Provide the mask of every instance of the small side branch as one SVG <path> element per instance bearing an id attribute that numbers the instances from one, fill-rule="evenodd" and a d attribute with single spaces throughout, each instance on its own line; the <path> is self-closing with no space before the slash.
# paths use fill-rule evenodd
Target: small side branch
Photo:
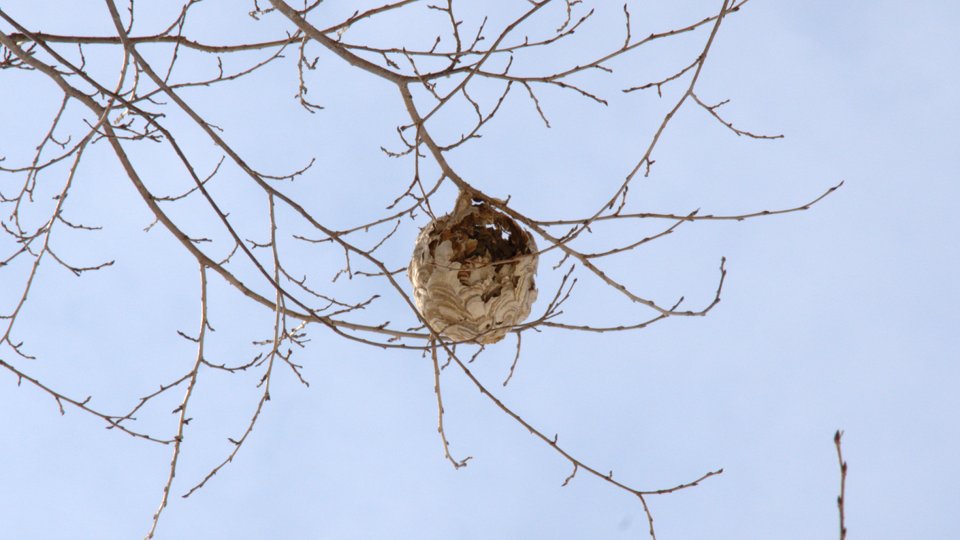
<path id="1" fill-rule="evenodd" d="M 177 427 L 177 433 L 174 439 L 173 451 L 167 479 L 162 491 L 161 501 L 159 507 L 153 516 L 151 527 L 144 539 L 149 540 L 153 538 L 157 528 L 161 514 L 168 504 L 169 496 L 175 476 L 185 429 L 191 419 L 187 415 L 187 408 L 195 387 L 200 366 L 203 360 L 206 331 L 208 327 L 207 308 L 207 284 L 206 267 L 201 264 L 200 269 L 201 292 L 200 305 L 201 315 L 200 328 L 197 340 L 197 354 L 193 369 L 190 374 L 190 380 L 183 399 L 181 403 L 174 412 L 180 412 Z"/>
<path id="2" fill-rule="evenodd" d="M 834 439 L 840 471 L 840 491 L 837 500 L 839 515 L 839 525 L 840 531 L 839 536 L 840 540 L 846 540 L 847 532 L 845 524 L 845 486 L 847 471 L 847 464 L 844 460 L 842 454 L 841 442 L 844 431 L 838 430 L 835 434 Z"/>
<path id="3" fill-rule="evenodd" d="M 760 139 L 771 140 L 784 138 L 784 134 L 768 135 L 757 134 L 735 127 L 732 122 L 726 120 L 719 115 L 717 110 L 725 104 L 729 103 L 729 99 L 720 102 L 714 105 L 708 105 L 703 101 L 699 97 L 694 91 L 689 94 L 695 101 L 698 104 L 718 121 L 732 131 L 738 136 L 744 136 L 755 139 Z"/>
<path id="4" fill-rule="evenodd" d="M 613 221 L 628 219 L 659 219 L 693 221 L 743 221 L 754 218 L 772 216 L 806 211 L 839 189 L 844 185 L 844 180 L 827 189 L 812 200 L 801 205 L 788 208 L 783 208 L 772 210 L 763 210 L 740 214 L 705 214 L 698 211 L 684 215 L 672 213 L 624 213 L 601 215 L 595 218 L 544 220 L 534 221 L 539 225 L 548 227 L 570 225 L 581 225 L 594 222 Z"/>
<path id="5" fill-rule="evenodd" d="M 577 472 L 581 470 L 611 485 L 635 496 L 640 500 L 644 508 L 648 521 L 650 536 L 656 538 L 653 525 L 653 518 L 646 501 L 645 496 L 672 493 L 693 487 L 710 477 L 722 474 L 723 470 L 710 471 L 693 481 L 677 485 L 673 487 L 659 490 L 642 490 L 634 488 L 614 478 L 613 470 L 605 473 L 596 468 L 586 464 L 559 445 L 557 435 L 550 439 L 541 431 L 528 422 L 520 415 L 504 403 L 487 388 L 473 373 L 461 359 L 454 354 L 452 350 L 446 349 L 451 359 L 476 388 L 499 409 L 525 429 L 532 435 L 544 442 L 573 466 L 573 471 L 564 481 L 564 485 L 568 484 Z"/>
<path id="6" fill-rule="evenodd" d="M 255 410 L 249 421 L 246 429 L 242 436 L 238 439 L 229 438 L 228 440 L 232 443 L 233 448 L 229 455 L 215 467 L 210 470 L 206 476 L 183 495 L 182 498 L 187 498 L 195 492 L 205 486 L 220 470 L 233 461 L 243 444 L 254 428 L 266 402 L 270 399 L 269 388 L 264 388 Z M 261 380 L 267 380 L 269 373 Z M 272 368 L 272 363 L 268 368 Z"/>
<path id="7" fill-rule="evenodd" d="M 512 363 L 510 367 L 509 372 L 507 376 L 503 382 L 503 386 L 507 386 L 513 376 L 518 362 L 520 357 L 521 351 L 521 344 L 522 332 L 516 332 L 517 339 L 516 348 L 516 352 Z"/>
<path id="8" fill-rule="evenodd" d="M 438 414 L 438 431 L 440 435 L 444 452 L 445 458 L 457 469 L 465 467 L 472 456 L 468 456 L 461 460 L 455 459 L 451 454 L 449 448 L 449 443 L 446 437 L 443 422 L 444 411 L 440 383 L 440 368 L 437 356 L 436 342 L 434 339 L 431 343 L 431 355 L 434 371 L 434 388 L 437 400 Z"/>

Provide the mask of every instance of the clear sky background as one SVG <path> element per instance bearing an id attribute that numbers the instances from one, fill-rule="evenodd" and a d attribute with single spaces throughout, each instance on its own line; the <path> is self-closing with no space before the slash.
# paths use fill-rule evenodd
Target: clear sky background
<path id="1" fill-rule="evenodd" d="M 787 135 L 782 141 L 755 141 L 735 136 L 695 106 L 684 107 L 658 146 L 653 174 L 630 191 L 636 211 L 735 213 L 797 206 L 843 180 L 844 187 L 807 212 L 741 222 L 691 224 L 608 267 L 648 296 L 667 304 L 684 294 L 692 308 L 710 301 L 721 255 L 729 258 L 722 303 L 706 318 L 675 318 L 631 334 L 526 333 L 518 369 L 508 388 L 499 386 L 513 359 L 513 339 L 494 346 L 475 363 L 475 373 L 530 422 L 558 438 L 581 459 L 643 490 L 670 487 L 722 467 L 726 472 L 689 491 L 649 498 L 659 539 L 837 539 L 839 473 L 832 435 L 841 428 L 849 469 L 846 510 L 850 539 L 954 538 L 960 535 L 960 316 L 960 216 L 960 106 L 957 102 L 960 4 L 952 2 L 753 2 L 724 22 L 698 87 L 705 101 L 733 100 L 721 110 L 742 129 Z M 258 399 L 257 374 L 201 376 L 172 500 L 159 529 L 159 538 L 502 539 L 549 538 L 646 538 L 646 520 L 638 500 L 582 473 L 561 489 L 569 464 L 499 411 L 454 369 L 443 374 L 447 432 L 456 454 L 475 458 L 459 471 L 442 459 L 429 358 L 350 344 L 319 327 L 308 327 L 311 344 L 296 357 L 312 386 L 304 389 L 287 369 L 278 371 L 261 421 L 232 464 L 188 500 L 179 497 L 231 451 Z M 86 264 L 117 258 L 114 267 L 77 279 L 58 266 L 45 267 L 17 335 L 39 359 L 25 362 L 0 349 L 0 357 L 70 395 L 87 396 L 103 409 L 122 410 L 190 368 L 193 350 L 175 331 L 196 332 L 198 286 L 195 264 L 160 226 L 143 233 L 151 218 L 103 143 L 86 160 L 67 215 L 106 228 L 100 235 L 63 233 L 57 252 Z M 184 93 L 264 173 L 287 173 L 317 157 L 315 168 L 289 189 L 334 227 L 348 227 L 388 205 L 409 183 L 412 164 L 383 156 L 378 147 L 397 147 L 393 128 L 405 118 L 396 89 L 316 48 L 321 60 L 309 75 L 310 97 L 327 108 L 311 116 L 298 107 L 293 62 L 279 63 L 235 86 Z M 481 140 L 450 157 L 462 175 L 529 215 L 547 219 L 578 215 L 599 206 L 638 159 L 659 119 L 685 84 L 654 94 L 622 94 L 619 89 L 668 76 L 702 46 L 707 34 L 701 31 L 586 81 L 611 102 L 606 108 L 564 92 L 545 90 L 540 96 L 553 127 L 546 131 L 526 96 L 513 94 Z M 53 400 L 5 372 L 0 377 L 0 536 L 13 539 L 144 537 L 166 478 L 170 448 L 134 440 L 73 409 L 61 417 Z M 54 85 L 38 74 L 0 72 L 0 155 L 22 163 L 60 101 Z M 272 314 L 212 279 L 211 319 L 217 331 L 211 355 L 233 363 L 252 356 L 249 341 L 270 337 Z M 99 35 L 112 32 L 102 3 L 2 1 L 2 9 L 36 31 Z M 245 16 L 251 4 L 210 1 L 199 6 L 185 33 L 228 44 L 249 36 L 281 36 L 286 24 L 275 14 L 258 25 Z M 573 322 L 637 321 L 649 317 L 584 275 L 568 314 Z M 649 31 L 711 15 L 721 2 L 631 2 L 634 23 Z M 238 220 L 249 214 L 251 238 L 263 239 L 264 203 L 230 170 L 212 186 Z M 151 187 L 171 195 L 189 184 L 167 155 L 151 145 L 130 146 Z M 325 287 L 343 260 L 336 252 L 290 245 L 291 264 Z M 600 14 L 570 53 L 622 40 L 619 6 Z M 418 32 L 407 20 L 384 19 L 383 25 L 352 29 L 347 38 L 388 40 Z M 142 1 L 134 34 L 157 32 L 177 6 Z M 405 223 L 384 256 L 398 267 L 406 264 L 418 223 Z M 96 74 L 113 85 L 119 50 L 88 48 Z M 144 424 L 171 434 L 177 397 L 142 416 Z M 188 129 L 181 140 L 210 171 L 220 156 Z M 353 2 L 329 0 L 315 12 L 318 26 L 354 11 Z M 213 223 L 187 204 L 175 214 L 200 235 Z M 5 311 L 22 273 L 0 269 L 0 299 Z M 387 298 L 370 319 L 404 318 L 400 302 Z M 546 257 L 540 267 L 541 297 L 559 280 Z M 440 133 L 459 132 L 453 117 L 436 123 Z M 356 279 L 339 290 L 361 295 L 366 283 Z M 557 25 L 562 10 L 554 10 L 541 24 Z M 4 174 L 0 187 L 6 193 L 17 180 Z M 447 189 L 435 204 L 449 204 L 454 194 Z M 637 232 L 608 229 L 614 240 Z M 160 59 L 169 48 L 144 48 Z"/>

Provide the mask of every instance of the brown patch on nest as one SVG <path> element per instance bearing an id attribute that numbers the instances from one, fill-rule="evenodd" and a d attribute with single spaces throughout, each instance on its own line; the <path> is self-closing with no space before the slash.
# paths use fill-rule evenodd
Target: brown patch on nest
<path id="1" fill-rule="evenodd" d="M 430 242 L 430 249 L 432 254 L 439 243 L 450 239 L 453 249 L 452 262 L 468 263 L 483 260 L 491 264 L 496 264 L 511 260 L 520 255 L 529 255 L 531 251 L 526 235 L 513 220 L 482 203 L 471 207 L 475 212 L 468 213 L 458 222 L 448 226 L 451 216 L 446 216 L 437 220 L 437 228 L 442 227 L 438 236 Z"/>

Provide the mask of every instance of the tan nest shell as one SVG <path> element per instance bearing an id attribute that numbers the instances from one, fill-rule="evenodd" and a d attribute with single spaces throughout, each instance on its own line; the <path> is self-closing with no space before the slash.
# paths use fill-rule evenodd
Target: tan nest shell
<path id="1" fill-rule="evenodd" d="M 512 327 L 526 319 L 537 296 L 534 278 L 538 261 L 536 246 L 531 235 L 519 227 L 515 221 L 485 204 L 476 205 L 462 204 L 452 213 L 433 220 L 419 233 L 408 272 L 413 288 L 415 301 L 422 315 L 432 328 L 451 340 L 490 344 L 501 340 Z"/>

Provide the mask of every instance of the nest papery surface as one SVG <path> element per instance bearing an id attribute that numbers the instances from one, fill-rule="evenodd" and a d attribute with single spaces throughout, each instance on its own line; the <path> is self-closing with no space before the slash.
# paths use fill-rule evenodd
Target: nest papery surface
<path id="1" fill-rule="evenodd" d="M 535 243 L 531 235 L 519 227 L 513 220 L 485 205 L 471 205 L 434 220 L 424 228 L 418 236 L 408 273 L 414 290 L 414 299 L 422 315 L 433 329 L 451 340 L 490 344 L 501 340 L 511 328 L 528 317 L 538 294 L 534 280 L 538 262 Z"/>

